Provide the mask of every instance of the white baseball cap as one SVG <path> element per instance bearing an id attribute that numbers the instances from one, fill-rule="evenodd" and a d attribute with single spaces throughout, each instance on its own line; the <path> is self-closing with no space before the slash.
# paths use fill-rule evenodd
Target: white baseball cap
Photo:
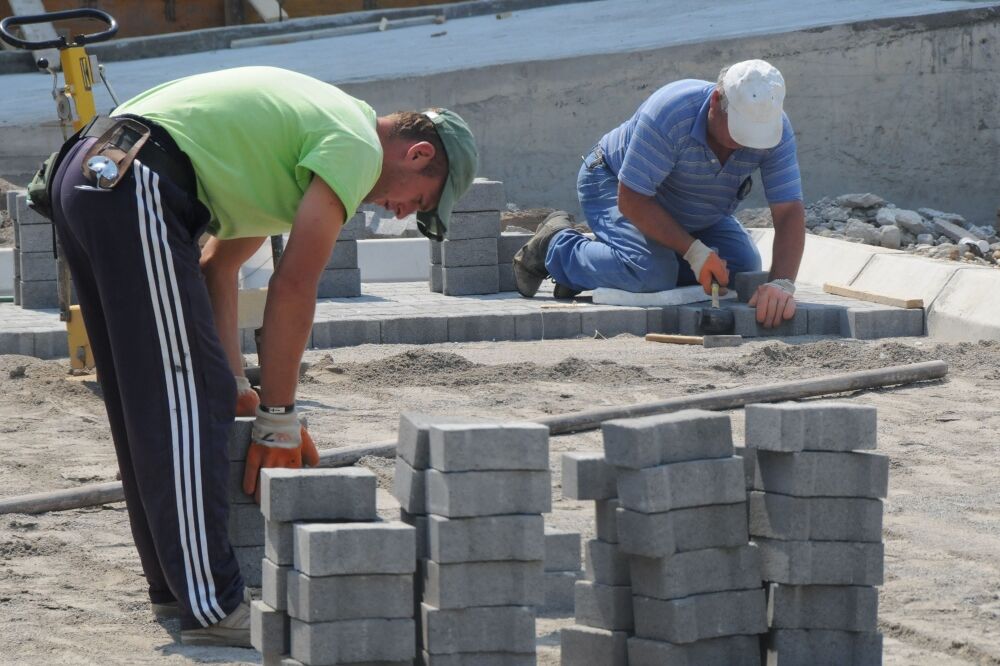
<path id="1" fill-rule="evenodd" d="M 728 126 L 732 140 L 744 146 L 756 149 L 771 149 L 780 142 L 783 130 L 782 108 L 785 95 L 785 84 L 781 73 L 766 61 L 755 59 L 740 62 L 730 66 L 723 78 L 722 89 L 728 101 Z"/>

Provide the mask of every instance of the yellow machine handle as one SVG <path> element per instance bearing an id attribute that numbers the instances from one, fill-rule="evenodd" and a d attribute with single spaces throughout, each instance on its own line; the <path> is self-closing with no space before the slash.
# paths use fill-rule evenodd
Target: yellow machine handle
<path id="1" fill-rule="evenodd" d="M 65 92 L 71 96 L 75 103 L 76 113 L 72 121 L 74 130 L 78 131 L 88 123 L 96 114 L 96 108 L 93 95 L 94 75 L 90 59 L 83 46 L 73 46 L 60 50 L 60 58 L 65 84 Z"/>

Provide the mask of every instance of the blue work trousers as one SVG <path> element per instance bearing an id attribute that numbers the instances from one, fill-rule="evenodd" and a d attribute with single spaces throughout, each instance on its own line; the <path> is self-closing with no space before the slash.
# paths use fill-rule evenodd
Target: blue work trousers
<path id="1" fill-rule="evenodd" d="M 579 173 L 577 185 L 578 197 L 588 224 L 596 237 L 593 241 L 576 230 L 565 230 L 553 237 L 546 254 L 546 269 L 557 283 L 580 291 L 603 287 L 613 288 L 631 292 L 657 292 L 698 283 L 689 264 L 675 251 L 647 237 L 621 214 L 618 205 L 618 178 L 592 153 L 586 160 Z M 729 274 L 761 270 L 760 256 L 750 236 L 734 217 L 728 215 L 709 228 L 689 233 L 713 249 L 726 261 Z"/>

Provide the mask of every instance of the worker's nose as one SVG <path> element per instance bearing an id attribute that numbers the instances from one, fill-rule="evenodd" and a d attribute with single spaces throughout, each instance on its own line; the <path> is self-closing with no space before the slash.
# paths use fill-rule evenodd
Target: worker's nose
<path id="1" fill-rule="evenodd" d="M 407 203 L 405 204 L 398 204 L 396 208 L 396 218 L 401 219 L 415 212 L 416 208 L 416 204 L 412 203 Z"/>

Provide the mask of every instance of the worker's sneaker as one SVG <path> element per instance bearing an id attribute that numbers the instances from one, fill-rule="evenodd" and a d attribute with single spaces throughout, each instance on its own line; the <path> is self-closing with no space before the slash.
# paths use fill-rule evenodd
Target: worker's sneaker
<path id="1" fill-rule="evenodd" d="M 155 618 L 162 619 L 176 618 L 181 616 L 181 610 L 177 601 L 159 603 L 151 602 L 151 609 Z"/>
<path id="2" fill-rule="evenodd" d="M 251 598 L 248 590 L 244 588 L 244 599 L 235 610 L 218 623 L 204 627 L 181 631 L 181 642 L 186 645 L 243 647 L 251 648 L 250 635 L 251 614 L 250 607 Z"/>
<path id="3" fill-rule="evenodd" d="M 553 298 L 557 300 L 569 300 L 574 298 L 582 292 L 576 290 L 561 284 L 555 283 L 553 294 Z"/>
<path id="4" fill-rule="evenodd" d="M 568 212 L 560 211 L 555 211 L 548 216 L 544 222 L 540 225 L 531 239 L 514 256 L 512 264 L 516 288 L 521 295 L 530 298 L 536 294 L 543 280 L 549 275 L 545 265 L 545 258 L 551 240 L 557 233 L 572 228 Z"/>

